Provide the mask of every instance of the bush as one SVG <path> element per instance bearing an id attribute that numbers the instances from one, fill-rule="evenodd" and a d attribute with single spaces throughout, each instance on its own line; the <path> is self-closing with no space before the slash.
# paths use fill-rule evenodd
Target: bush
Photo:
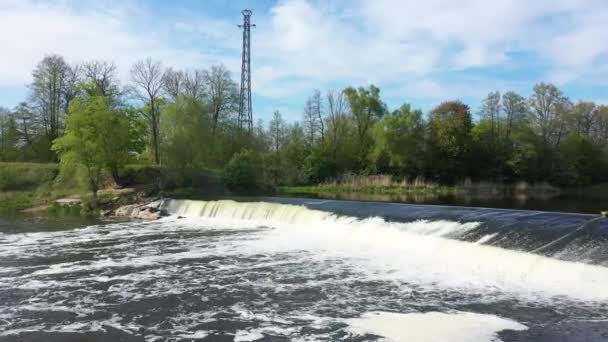
<path id="1" fill-rule="evenodd" d="M 302 177 L 306 184 L 318 184 L 331 178 L 336 176 L 336 168 L 335 162 L 326 156 L 318 149 L 314 149 L 310 155 L 305 158 L 302 168 Z"/>
<path id="2" fill-rule="evenodd" d="M 223 172 L 223 182 L 229 189 L 239 191 L 250 191 L 258 188 L 258 183 L 256 173 L 256 158 L 251 150 L 244 150 L 235 154 L 226 165 Z"/>
<path id="3" fill-rule="evenodd" d="M 0 163 L 0 191 L 13 190 L 27 190 L 36 188 L 46 183 L 52 182 L 58 174 L 59 168 L 57 164 L 27 163 Z"/>
<path id="4" fill-rule="evenodd" d="M 127 165 L 120 171 L 120 179 L 121 185 L 133 185 L 152 184 L 156 184 L 161 175 L 161 168 L 156 165 Z"/>

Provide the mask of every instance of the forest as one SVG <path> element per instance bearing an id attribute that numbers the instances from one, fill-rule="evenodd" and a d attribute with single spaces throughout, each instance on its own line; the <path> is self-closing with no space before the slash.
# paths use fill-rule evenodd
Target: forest
<path id="1" fill-rule="evenodd" d="M 580 186 L 608 181 L 608 106 L 571 99 L 553 84 L 539 82 L 526 94 L 490 91 L 476 109 L 456 99 L 445 99 L 426 114 L 409 103 L 391 109 L 383 102 L 380 89 L 374 85 L 312 91 L 302 102 L 302 118 L 296 122 L 287 122 L 277 110 L 267 124 L 259 120 L 252 131 L 238 128 L 238 87 L 229 71 L 220 64 L 201 70 L 177 70 L 147 57 L 131 66 L 129 80 L 122 85 L 114 62 L 93 60 L 71 65 L 60 55 L 47 55 L 34 67 L 28 97 L 14 108 L 0 108 L 0 162 L 60 163 L 59 179 L 79 178 L 94 194 L 108 177 L 120 184 L 131 182 L 130 171 L 136 166 L 158 171 L 160 187 L 182 187 L 200 185 L 200 177 L 211 173 L 221 174 L 226 185 L 239 190 L 265 189 L 285 185 L 313 185 L 351 175 L 391 175 L 400 179 L 423 180 L 449 185 L 468 180 L 511 184 L 518 181 L 545 182 L 558 186 Z"/>

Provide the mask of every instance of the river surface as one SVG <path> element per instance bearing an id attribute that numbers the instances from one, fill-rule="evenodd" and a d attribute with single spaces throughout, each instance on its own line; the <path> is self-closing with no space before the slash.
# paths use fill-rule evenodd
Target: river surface
<path id="1" fill-rule="evenodd" d="M 0 220 L 0 341 L 443 341 L 608 341 L 608 220 L 595 215 L 346 201 L 264 198 L 249 202 L 166 200 L 163 205 L 172 215 L 154 222 L 74 222 L 45 229 L 46 222 Z"/>
<path id="2" fill-rule="evenodd" d="M 456 206 L 496 208 L 553 211 L 554 212 L 572 212 L 598 214 L 603 211 L 608 211 L 608 201 L 604 194 L 565 194 L 541 192 L 537 194 L 471 193 L 436 194 L 432 193 L 391 195 L 383 194 L 372 194 L 357 192 L 332 193 L 324 192 L 319 193 L 291 194 L 295 197 L 302 196 L 323 199 L 393 202 L 412 204 L 447 205 Z"/>

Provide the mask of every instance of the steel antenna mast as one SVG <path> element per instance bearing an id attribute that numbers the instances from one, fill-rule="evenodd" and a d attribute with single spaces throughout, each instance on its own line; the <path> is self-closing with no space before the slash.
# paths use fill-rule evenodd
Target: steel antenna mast
<path id="1" fill-rule="evenodd" d="M 239 128 L 244 129 L 253 130 L 252 101 L 251 88 L 250 41 L 250 28 L 257 26 L 250 23 L 250 18 L 252 14 L 252 10 L 246 9 L 241 12 L 243 16 L 243 24 L 237 26 L 243 29 L 242 56 L 241 83 L 240 91 L 239 114 L 238 120 Z"/>

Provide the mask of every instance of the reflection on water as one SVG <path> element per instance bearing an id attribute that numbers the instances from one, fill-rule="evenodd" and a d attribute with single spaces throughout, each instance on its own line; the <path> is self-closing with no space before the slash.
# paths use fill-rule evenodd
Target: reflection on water
<path id="1" fill-rule="evenodd" d="M 312 197 L 326 199 L 369 201 L 410 203 L 419 204 L 450 205 L 461 206 L 536 210 L 566 212 L 576 212 L 597 214 L 601 211 L 608 210 L 608 201 L 603 201 L 582 196 L 568 195 L 552 193 L 542 193 L 534 194 L 518 193 L 510 194 L 481 192 L 475 193 L 467 192 L 451 193 L 453 194 L 413 193 L 396 195 L 357 193 L 359 192 L 337 193 L 321 192 L 316 194 L 295 194 L 296 197 Z"/>

